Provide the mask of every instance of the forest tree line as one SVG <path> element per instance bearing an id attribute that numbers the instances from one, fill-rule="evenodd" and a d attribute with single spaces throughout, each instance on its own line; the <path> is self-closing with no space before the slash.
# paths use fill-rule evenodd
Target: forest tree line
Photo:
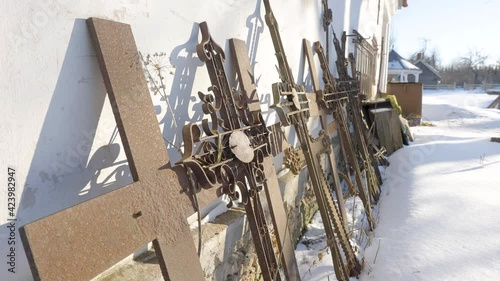
<path id="1" fill-rule="evenodd" d="M 450 65 L 442 65 L 439 54 L 436 49 L 427 50 L 425 42 L 421 49 L 414 53 L 409 59 L 412 63 L 416 63 L 421 58 L 436 69 L 442 77 L 441 84 L 451 84 L 456 83 L 457 86 L 463 86 L 464 83 L 469 84 L 500 84 L 500 59 L 495 64 L 487 63 L 489 56 L 476 49 L 471 49 L 464 55 L 455 59 Z"/>

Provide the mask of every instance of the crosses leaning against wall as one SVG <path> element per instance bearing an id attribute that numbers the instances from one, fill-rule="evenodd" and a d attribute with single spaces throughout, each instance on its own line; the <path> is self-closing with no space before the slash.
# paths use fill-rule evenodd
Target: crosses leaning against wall
<path id="1" fill-rule="evenodd" d="M 205 280 L 186 217 L 193 212 L 189 198 L 183 188 L 190 185 L 185 170 L 179 167 L 173 169 L 167 168 L 169 160 L 155 114 L 131 29 L 129 25 L 90 17 L 87 21 L 96 51 L 100 67 L 129 164 L 134 183 L 28 224 L 19 229 L 28 260 L 35 280 L 89 280 L 104 271 L 142 246 L 152 241 L 165 280 Z"/>
<path id="2" fill-rule="evenodd" d="M 363 96 L 360 91 L 360 84 L 357 75 L 356 65 L 354 57 L 352 53 L 349 54 L 349 60 L 345 58 L 346 49 L 345 45 L 347 36 L 344 31 L 341 38 L 342 42 L 340 42 L 333 31 L 334 36 L 333 40 L 337 56 L 337 70 L 339 77 L 337 85 L 338 90 L 347 94 L 348 101 L 347 106 L 349 112 L 348 117 L 354 127 L 353 134 L 353 143 L 365 172 L 367 176 L 369 195 L 374 202 L 378 201 L 380 191 L 379 187 L 382 180 L 378 166 L 378 161 L 375 159 L 372 148 L 368 146 L 368 132 L 367 127 L 362 118 L 361 103 L 361 99 Z M 351 68 L 351 76 L 349 76 L 348 69 L 349 63 Z"/>
<path id="3" fill-rule="evenodd" d="M 353 118 L 353 122 L 357 129 L 359 142 L 358 149 L 361 153 L 368 176 L 367 176 L 370 181 L 370 192 L 375 202 L 379 201 L 380 191 L 380 186 L 382 182 L 382 177 L 379 168 L 378 162 L 375 156 L 375 151 L 374 147 L 369 140 L 369 133 L 367 125 L 363 117 L 362 103 L 367 97 L 361 93 L 360 84 L 360 77 L 358 74 L 353 84 L 358 88 L 354 95 L 349 96 L 350 100 L 351 100 L 349 104 L 351 108 L 351 117 Z M 349 61 L 352 69 L 351 73 L 356 72 L 356 60 L 351 52 L 349 55 Z"/>
<path id="4" fill-rule="evenodd" d="M 369 194 L 365 189 L 361 171 L 351 139 L 349 126 L 344 108 L 348 100 L 347 93 L 339 90 L 337 86 L 335 78 L 330 71 L 326 56 L 319 42 L 314 43 L 316 53 L 318 54 L 323 72 L 323 80 L 325 85 L 324 89 L 321 89 L 318 82 L 318 77 L 310 44 L 307 40 L 304 40 L 304 45 L 305 53 L 309 66 L 313 88 L 318 94 L 318 102 L 324 109 L 322 113 L 324 119 L 327 114 L 332 114 L 338 125 L 338 134 L 342 145 L 343 155 L 348 156 L 344 160 L 352 167 L 358 188 L 358 195 L 362 200 L 365 207 L 365 212 L 367 216 L 370 228 L 374 228 L 374 222 L 372 216 Z M 348 262 L 347 265 L 359 263 L 354 255 L 354 251 L 352 247 L 347 249 L 346 257 Z M 343 178 L 351 187 L 350 178 L 344 175 Z M 350 258 L 354 258 L 355 262 L 349 261 Z"/>
<path id="5" fill-rule="evenodd" d="M 319 83 L 313 83 L 314 90 L 318 92 L 322 92 L 321 97 L 321 104 L 330 110 L 338 124 L 338 131 L 342 146 L 343 155 L 346 157 L 345 161 L 349 163 L 353 171 L 356 184 L 358 188 L 358 194 L 362 201 L 371 230 L 375 226 L 371 210 L 371 202 L 369 193 L 366 189 L 360 168 L 351 136 L 349 125 L 345 111 L 345 106 L 348 101 L 348 91 L 339 89 L 335 78 L 331 72 L 323 49 L 319 42 L 315 42 L 315 51 L 318 55 L 323 73 L 323 80 L 325 85 L 324 89 L 319 88 Z M 314 65 L 312 51 L 306 52 L 311 70 L 311 76 L 317 76 Z M 308 43 L 306 48 L 311 49 Z M 351 181 L 347 177 L 345 181 Z"/>
<path id="6" fill-rule="evenodd" d="M 320 155 L 333 153 L 331 138 L 329 134 L 323 129 L 317 138 L 310 137 L 307 123 L 310 113 L 309 102 L 303 86 L 295 84 L 291 69 L 288 63 L 281 39 L 278 26 L 268 0 L 264 0 L 266 13 L 265 18 L 270 31 L 278 63 L 279 74 L 281 82 L 273 84 L 274 103 L 272 107 L 276 109 L 281 121 L 284 125 L 293 125 L 302 148 L 312 185 L 326 233 L 328 246 L 330 248 L 337 280 L 348 280 L 350 276 L 359 275 L 360 265 L 353 252 L 350 244 L 346 222 L 339 208 L 335 203 L 320 162 Z M 342 256 L 338 247 L 337 240 L 347 256 L 348 265 L 346 268 L 342 261 Z M 340 189 L 339 179 L 335 176 L 334 189 Z M 336 199 L 343 201 L 343 196 Z M 339 190 L 336 194 L 342 194 Z M 336 164 L 335 159 L 331 162 Z"/>
<path id="7" fill-rule="evenodd" d="M 192 171 L 197 181 L 202 188 L 208 189 L 215 188 L 218 195 L 227 194 L 231 200 L 230 207 L 234 200 L 239 200 L 244 206 L 263 277 L 266 281 L 281 280 L 279 272 L 279 262 L 281 262 L 287 280 L 300 280 L 285 212 L 273 163 L 272 146 L 271 141 L 274 137 L 266 126 L 261 113 L 258 95 L 253 79 L 253 75 L 244 41 L 231 38 L 230 43 L 233 65 L 237 72 L 240 89 L 239 94 L 230 85 L 224 67 L 225 54 L 221 47 L 213 40 L 206 23 L 202 21 L 200 28 L 202 39 L 197 48 L 198 57 L 205 62 L 212 85 L 209 89 L 212 93 L 206 94 L 199 92 L 203 110 L 211 118 L 202 120 L 201 126 L 194 124 L 188 124 L 183 129 L 183 136 L 185 144 L 185 151 L 181 162 Z M 271 216 L 275 239 L 269 230 L 260 195 L 260 190 L 265 190 L 267 201 Z M 276 238 L 278 258 L 273 247 Z"/>

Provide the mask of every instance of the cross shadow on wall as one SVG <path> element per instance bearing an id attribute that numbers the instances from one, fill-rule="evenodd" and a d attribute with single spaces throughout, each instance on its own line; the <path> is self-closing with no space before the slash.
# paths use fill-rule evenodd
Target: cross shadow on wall
<path id="1" fill-rule="evenodd" d="M 254 12 L 247 17 L 246 22 L 246 26 L 248 30 L 246 41 L 246 45 L 250 62 L 254 74 L 255 76 L 255 65 L 258 63 L 257 58 L 257 53 L 261 35 L 264 31 L 265 27 L 265 23 L 262 17 L 261 12 L 261 0 L 256 1 L 256 6 Z M 271 125 L 271 115 L 275 112 L 269 107 L 272 103 L 272 94 L 270 91 L 271 89 L 261 89 L 258 88 L 259 82 L 261 76 L 259 75 L 258 77 L 254 77 L 254 82 L 258 89 L 262 113 L 266 117 L 265 121 L 267 125 Z"/>
<path id="2" fill-rule="evenodd" d="M 254 71 L 254 69 L 256 62 L 256 57 L 261 34 L 263 33 L 265 23 L 262 17 L 260 12 L 261 8 L 261 0 L 257 0 L 255 11 L 247 17 L 246 21 L 246 25 L 248 29 L 248 32 L 246 40 L 246 46 L 249 53 L 250 63 Z M 258 85 L 258 78 L 255 79 L 255 84 Z"/>
<path id="3" fill-rule="evenodd" d="M 91 154 L 92 144 L 96 142 L 96 131 L 104 104 L 106 92 L 86 23 L 84 19 L 76 19 L 73 28 L 62 66 L 43 124 L 31 162 L 22 194 L 18 194 L 17 217 L 20 226 L 126 185 L 132 182 L 127 161 L 117 161 L 120 151 L 120 145 L 112 142 L 117 133 L 116 124 L 113 119 L 104 130 L 108 132 L 114 132 L 110 140 L 102 140 L 98 143 L 107 143 Z M 20 239 L 16 240 L 18 259 L 16 274 L 17 280 L 31 280 L 32 278 Z M 2 276 L 9 273 L 3 269 L 0 274 L 0 280 L 11 280 L 12 276 Z M 2 226 L 0 235 L 2 239 L 7 236 L 6 227 Z M 104 170 L 107 175 L 103 180 L 99 177 Z"/>
<path id="4" fill-rule="evenodd" d="M 117 134 L 116 123 L 113 121 L 105 126 L 105 130 L 113 133 L 107 144 L 99 148 L 91 155 L 91 148 L 96 136 L 96 131 L 103 108 L 106 92 L 86 23 L 84 19 L 76 19 L 62 66 L 43 125 L 28 175 L 18 215 L 25 223 L 39 218 L 124 185 L 131 182 L 127 161 L 116 161 L 120 152 L 120 145 L 113 142 Z M 114 181 L 109 177 L 104 181 L 97 179 L 102 170 L 112 168 L 110 175 L 115 175 Z M 90 182 L 90 190 L 80 197 L 81 192 Z"/>
<path id="5" fill-rule="evenodd" d="M 174 76 L 169 96 L 167 97 L 172 108 L 173 113 L 165 112 L 163 117 L 160 121 L 160 125 L 164 125 L 163 132 L 163 137 L 168 143 L 179 144 L 182 142 L 182 128 L 186 123 L 201 121 L 204 115 L 201 108 L 201 104 L 197 101 L 197 97 L 193 92 L 193 84 L 198 68 L 204 65 L 199 59 L 196 54 L 196 46 L 198 43 L 198 34 L 199 28 L 197 23 L 194 23 L 189 38 L 186 43 L 180 45 L 175 47 L 170 54 L 170 62 L 175 68 Z M 181 159 L 180 151 L 176 147 L 166 144 L 170 157 L 171 165 Z"/>

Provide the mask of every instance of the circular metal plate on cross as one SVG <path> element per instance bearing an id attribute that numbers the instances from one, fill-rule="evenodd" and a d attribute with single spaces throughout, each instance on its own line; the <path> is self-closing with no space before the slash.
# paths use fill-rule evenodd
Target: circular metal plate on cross
<path id="1" fill-rule="evenodd" d="M 250 140 L 244 132 L 240 131 L 236 131 L 231 134 L 229 139 L 229 143 L 231 150 L 238 159 L 244 163 L 248 163 L 252 161 L 254 157 L 254 153 L 253 149 L 250 144 Z"/>

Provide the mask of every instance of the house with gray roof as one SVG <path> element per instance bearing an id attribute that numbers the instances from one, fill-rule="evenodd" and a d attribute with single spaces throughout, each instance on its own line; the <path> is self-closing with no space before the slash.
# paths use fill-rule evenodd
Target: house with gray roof
<path id="1" fill-rule="evenodd" d="M 403 83 L 412 82 L 419 82 L 419 77 L 422 72 L 422 70 L 398 54 L 395 50 L 391 50 L 389 54 L 388 73 L 388 82 L 399 82 Z"/>
<path id="2" fill-rule="evenodd" d="M 424 85 L 436 85 L 440 83 L 442 79 L 442 77 L 437 70 L 424 60 L 421 57 L 415 64 L 416 66 L 422 70 L 422 72 L 420 76 L 420 83 L 421 81 Z"/>

